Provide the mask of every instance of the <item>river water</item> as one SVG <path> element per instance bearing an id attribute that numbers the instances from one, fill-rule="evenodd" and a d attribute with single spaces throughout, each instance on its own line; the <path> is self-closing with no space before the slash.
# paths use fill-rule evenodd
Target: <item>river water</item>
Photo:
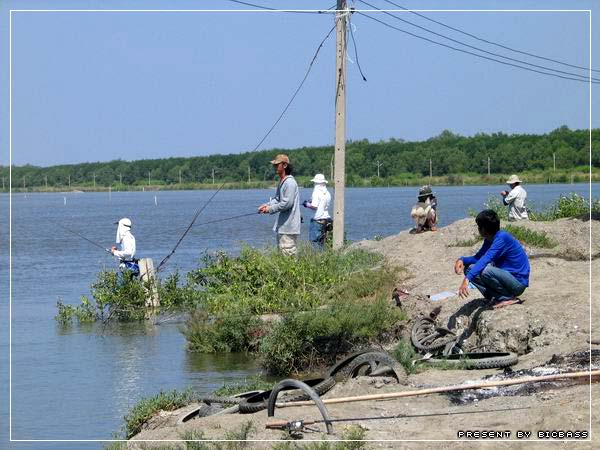
<path id="1" fill-rule="evenodd" d="M 122 416 L 142 397 L 156 394 L 160 390 L 183 389 L 189 386 L 200 392 L 209 392 L 225 383 L 246 378 L 259 371 L 253 359 L 243 355 L 196 355 L 185 352 L 185 340 L 177 324 L 168 321 L 159 325 L 135 324 L 110 327 L 61 327 L 54 320 L 57 300 L 75 304 L 81 295 L 89 294 L 89 287 L 101 269 L 115 267 L 115 261 L 99 248 L 61 228 L 60 224 L 105 247 L 111 246 L 115 236 L 115 221 L 126 216 L 132 219 L 139 257 L 152 257 L 157 264 L 170 251 L 195 213 L 214 192 L 208 191 L 169 191 L 161 192 L 12 194 L 12 270 L 9 284 L 9 195 L 0 195 L 1 258 L 0 263 L 2 331 L 0 335 L 0 448 L 102 448 L 99 442 L 24 443 L 8 441 L 9 419 L 12 425 L 12 440 L 68 440 L 111 439 L 122 424 Z M 348 239 L 353 240 L 391 235 L 411 227 L 409 211 L 416 198 L 417 188 L 346 189 L 346 230 Z M 253 215 L 245 218 L 194 227 L 165 267 L 185 272 L 197 266 L 199 258 L 205 251 L 224 250 L 236 253 L 242 245 L 263 246 L 273 243 L 272 217 Z M 436 187 L 441 227 L 466 216 L 470 210 L 479 210 L 490 195 L 497 196 L 502 186 Z M 257 206 L 274 194 L 274 190 L 233 190 L 219 192 L 196 222 L 200 223 L 255 211 Z M 575 192 L 589 198 L 589 185 L 526 185 L 531 207 L 540 208 L 556 200 L 560 194 Z M 301 200 L 310 198 L 310 189 L 301 189 Z M 9 386 L 9 351 L 12 358 L 12 382 Z M 13 340 L 9 347 L 9 312 Z M 306 223 L 303 227 L 303 238 L 308 237 Z M 9 311 L 9 287 L 13 290 Z M 598 185 L 592 185 L 596 197 Z"/>

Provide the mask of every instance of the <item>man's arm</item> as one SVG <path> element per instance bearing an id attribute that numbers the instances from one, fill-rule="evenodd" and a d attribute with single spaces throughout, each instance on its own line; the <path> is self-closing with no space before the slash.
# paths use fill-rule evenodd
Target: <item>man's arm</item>
<path id="1" fill-rule="evenodd" d="M 495 261 L 498 256 L 501 255 L 504 250 L 505 245 L 503 239 L 497 238 L 492 242 L 488 244 L 487 249 L 481 256 L 478 260 L 471 268 L 469 272 L 466 277 L 470 281 L 471 281 L 480 274 L 489 263 Z M 485 244 L 484 245 L 478 254 L 484 250 Z"/>

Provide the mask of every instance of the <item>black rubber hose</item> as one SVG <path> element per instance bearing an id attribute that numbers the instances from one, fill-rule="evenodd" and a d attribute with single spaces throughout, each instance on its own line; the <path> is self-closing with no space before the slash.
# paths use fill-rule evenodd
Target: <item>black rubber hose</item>
<path id="1" fill-rule="evenodd" d="M 451 365 L 459 368 L 472 369 L 479 369 L 502 368 L 512 366 L 518 362 L 518 357 L 515 353 L 501 352 L 493 352 L 489 353 L 467 353 L 451 355 L 443 358 L 431 358 L 423 361 L 429 364 L 436 365 Z"/>
<path id="2" fill-rule="evenodd" d="M 300 389 L 306 393 L 315 403 L 322 415 L 327 428 L 327 433 L 331 435 L 333 434 L 333 426 L 327 410 L 317 393 L 309 386 L 301 381 L 292 379 L 285 379 L 278 383 L 273 389 L 269 398 L 267 407 L 268 417 L 273 417 L 278 393 L 284 389 L 295 388 Z"/>

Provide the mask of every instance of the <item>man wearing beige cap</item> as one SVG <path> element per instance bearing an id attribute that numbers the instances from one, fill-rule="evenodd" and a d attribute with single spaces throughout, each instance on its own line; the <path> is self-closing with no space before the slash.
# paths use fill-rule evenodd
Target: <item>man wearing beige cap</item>
<path id="1" fill-rule="evenodd" d="M 301 219 L 299 201 L 299 191 L 297 183 L 292 174 L 292 167 L 287 155 L 281 154 L 271 161 L 280 179 L 275 196 L 267 203 L 262 205 L 258 208 L 258 212 L 262 214 L 279 214 L 273 228 L 277 236 L 278 247 L 282 254 L 290 256 L 296 255 L 297 251 L 297 241 L 301 228 Z"/>
<path id="2" fill-rule="evenodd" d="M 506 182 L 511 188 L 510 192 L 506 191 L 502 191 L 501 193 L 504 205 L 509 206 L 509 216 L 508 214 L 509 221 L 528 220 L 528 215 L 526 205 L 527 194 L 525 190 L 521 185 L 522 182 L 517 175 L 511 175 Z"/>

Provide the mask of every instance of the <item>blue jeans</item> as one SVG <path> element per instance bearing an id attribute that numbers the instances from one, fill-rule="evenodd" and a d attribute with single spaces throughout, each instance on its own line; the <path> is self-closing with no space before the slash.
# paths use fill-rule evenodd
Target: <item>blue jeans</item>
<path id="1" fill-rule="evenodd" d="M 526 287 L 522 284 L 511 274 L 504 270 L 488 264 L 481 273 L 471 281 L 486 299 L 496 302 L 500 302 L 520 295 L 525 291 Z M 465 266 L 465 275 L 468 274 L 471 266 Z"/>
<path id="2" fill-rule="evenodd" d="M 327 225 L 326 224 L 322 224 L 318 222 L 311 218 L 309 229 L 309 238 L 311 242 L 315 247 L 322 248 L 324 244 L 325 233 Z"/>

